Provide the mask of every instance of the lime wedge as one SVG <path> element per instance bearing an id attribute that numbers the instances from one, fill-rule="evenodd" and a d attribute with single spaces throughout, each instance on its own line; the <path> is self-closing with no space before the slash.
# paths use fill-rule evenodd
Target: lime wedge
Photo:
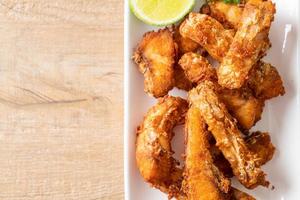
<path id="1" fill-rule="evenodd" d="M 130 6 L 131 10 L 136 16 L 138 18 L 142 21 L 148 24 L 153 25 L 160 26 L 172 24 L 178 21 L 184 17 L 193 7 L 195 3 L 195 0 L 130 0 Z"/>

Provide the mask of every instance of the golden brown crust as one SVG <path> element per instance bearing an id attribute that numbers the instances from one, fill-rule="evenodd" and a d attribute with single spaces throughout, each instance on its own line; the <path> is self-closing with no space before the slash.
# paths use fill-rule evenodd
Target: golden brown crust
<path id="1" fill-rule="evenodd" d="M 182 36 L 179 31 L 179 27 L 178 25 L 175 29 L 174 35 L 174 39 L 178 46 L 178 52 L 179 56 L 180 56 L 188 52 L 196 52 L 201 46 L 196 42 L 188 38 Z"/>
<path id="2" fill-rule="evenodd" d="M 142 39 L 135 51 L 133 58 L 136 64 L 138 64 L 139 70 L 145 76 L 144 84 L 144 88 L 145 92 L 155 97 L 161 97 L 167 94 L 169 90 L 173 89 L 174 83 L 174 65 L 176 57 L 177 49 L 176 43 L 174 42 L 173 35 L 172 31 L 167 28 L 159 30 L 158 32 L 151 31 L 145 34 Z"/>
<path id="3" fill-rule="evenodd" d="M 218 95 L 225 104 L 230 113 L 236 118 L 239 124 L 242 128 L 247 130 L 254 126 L 257 121 L 260 120 L 264 105 L 262 101 L 259 100 L 254 97 L 251 90 L 245 87 L 238 90 L 234 90 L 224 89 L 220 87 L 218 91 Z M 209 63 L 207 59 L 195 53 L 190 52 L 183 55 L 179 61 L 179 63 L 183 70 L 187 78 L 192 82 L 198 84 L 206 80 L 210 80 L 217 83 L 216 70 Z"/>
<path id="4" fill-rule="evenodd" d="M 234 34 L 234 30 L 226 30 L 218 21 L 211 17 L 207 15 L 198 13 L 190 13 L 189 15 L 181 25 L 180 28 L 180 32 L 183 37 L 189 38 L 201 45 L 213 58 L 221 62 L 223 58 L 228 50 L 233 38 Z"/>
<path id="5" fill-rule="evenodd" d="M 269 133 L 257 131 L 248 136 L 247 135 L 246 141 L 247 145 L 251 151 L 257 155 L 258 159 L 258 165 L 263 165 L 267 162 L 272 159 L 276 149 L 272 143 L 271 140 Z"/>
<path id="6" fill-rule="evenodd" d="M 234 177 L 234 175 L 229 162 L 226 159 L 220 150 L 215 146 L 211 146 L 211 149 L 210 149 L 213 160 L 216 167 L 223 173 L 226 178 L 230 178 Z"/>
<path id="7" fill-rule="evenodd" d="M 226 159 L 222 153 L 219 149 L 220 148 L 216 147 L 215 143 L 210 145 L 210 152 L 212 156 L 215 165 L 224 175 L 224 176 L 228 178 L 232 178 L 234 176 L 229 162 Z"/>
<path id="8" fill-rule="evenodd" d="M 246 3 L 239 27 L 230 46 L 230 48 L 223 59 L 221 64 L 217 71 L 219 84 L 224 87 L 231 89 L 240 88 L 248 77 L 249 72 L 254 64 L 265 54 L 266 50 L 270 47 L 270 43 L 268 37 L 270 27 L 272 22 L 274 18 L 275 10 L 275 5 L 270 1 L 251 0 Z"/>
<path id="9" fill-rule="evenodd" d="M 174 75 L 175 81 L 175 87 L 178 87 L 176 88 L 181 89 L 187 91 L 191 90 L 193 88 L 193 84 L 186 76 L 182 68 L 178 65 L 176 65 L 174 71 L 175 71 Z"/>
<path id="10" fill-rule="evenodd" d="M 250 73 L 249 78 L 247 82 L 248 87 L 252 89 L 256 97 L 263 100 L 271 99 L 280 95 L 284 95 L 285 94 L 285 90 L 283 84 L 283 82 L 278 72 L 275 67 L 268 63 L 262 62 L 264 61 L 259 61 L 253 68 Z"/>
<path id="11" fill-rule="evenodd" d="M 225 199 L 225 194 L 223 193 L 228 193 L 230 186 L 230 180 L 225 178 L 224 176 L 214 164 L 209 150 L 208 133 L 207 128 L 201 116 L 199 109 L 192 105 L 188 111 L 186 118 L 186 123 L 185 128 L 186 136 L 185 143 L 186 143 L 184 176 L 183 187 L 185 193 L 190 200 L 218 200 Z"/>
<path id="12" fill-rule="evenodd" d="M 218 21 L 227 29 L 233 29 L 237 30 L 242 16 L 243 10 L 243 6 L 235 4 L 229 4 L 222 1 L 212 1 L 205 4 L 203 5 L 201 9 L 201 13 L 209 15 L 214 18 Z"/>
<path id="13" fill-rule="evenodd" d="M 269 184 L 265 179 L 265 175 L 263 171 L 258 167 L 257 158 L 248 148 L 245 142 L 242 137 L 241 133 L 237 127 L 235 120 L 231 116 L 228 112 L 225 106 L 219 99 L 215 91 L 215 85 L 209 81 L 205 81 L 189 92 L 189 101 L 199 108 L 201 115 L 208 126 L 213 135 L 216 140 L 216 144 L 218 148 L 222 151 L 226 159 L 230 162 L 233 172 L 238 179 L 245 187 L 250 188 L 254 188 L 259 185 L 267 186 Z"/>
<path id="14" fill-rule="evenodd" d="M 205 51 L 199 44 L 188 38 L 184 38 L 183 35 L 182 37 L 179 31 L 179 26 L 176 26 L 175 29 L 174 35 L 174 39 L 178 47 L 178 58 L 179 58 L 184 54 L 188 52 L 199 52 L 202 54 L 200 55 L 205 54 Z M 194 85 L 192 83 L 186 76 L 184 73 L 184 72 L 181 67 L 177 64 L 175 64 L 175 73 L 174 71 L 175 87 L 176 87 L 183 90 L 188 91 L 193 88 Z"/>
<path id="15" fill-rule="evenodd" d="M 174 193 L 175 190 L 180 188 L 182 177 L 182 170 L 177 166 L 178 162 L 172 157 L 173 152 L 171 146 L 171 140 L 173 136 L 173 132 L 172 131 L 173 127 L 184 122 L 184 119 L 188 106 L 187 102 L 183 99 L 176 97 L 167 96 L 158 100 L 158 103 L 149 110 L 137 131 L 136 146 L 136 158 L 137 166 L 143 178 L 153 186 L 167 193 Z"/>
<path id="16" fill-rule="evenodd" d="M 236 118 L 240 127 L 245 130 L 248 130 L 256 124 L 256 122 L 260 120 L 263 111 L 264 103 L 253 96 L 252 91 L 247 88 L 242 88 L 238 90 L 222 89 L 219 93 L 219 97 L 221 101 L 225 104 L 230 114 L 235 118 Z"/>
<path id="17" fill-rule="evenodd" d="M 196 53 L 191 52 L 184 54 L 181 58 L 178 63 L 182 68 L 183 69 L 186 76 L 191 82 L 195 83 L 199 83 L 205 80 L 210 80 L 217 81 L 216 71 L 215 70 L 209 63 L 207 59 Z"/>
<path id="18" fill-rule="evenodd" d="M 258 166 L 261 166 L 265 164 L 273 158 L 276 149 L 275 148 L 271 141 L 270 136 L 267 132 L 261 132 L 257 131 L 257 132 L 252 133 L 248 136 L 245 139 L 246 144 L 250 151 L 252 151 L 257 157 L 257 162 Z M 211 146 L 210 151 L 213 158 L 215 164 L 225 176 L 230 178 L 233 177 L 233 173 L 230 164 L 225 158 L 221 151 L 214 145 L 216 144 L 211 144 Z"/>

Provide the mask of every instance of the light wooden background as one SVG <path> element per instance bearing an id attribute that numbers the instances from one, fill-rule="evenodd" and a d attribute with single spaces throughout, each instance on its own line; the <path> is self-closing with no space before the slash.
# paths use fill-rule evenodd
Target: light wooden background
<path id="1" fill-rule="evenodd" d="M 73 199 L 88 200 L 123 199 L 123 133 L 122 128 L 123 122 L 123 84 L 123 1 L 116 0 L 0 0 L 0 200 L 56 200 Z"/>

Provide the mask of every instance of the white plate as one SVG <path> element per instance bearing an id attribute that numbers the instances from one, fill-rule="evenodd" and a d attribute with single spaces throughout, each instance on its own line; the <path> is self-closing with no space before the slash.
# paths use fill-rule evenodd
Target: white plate
<path id="1" fill-rule="evenodd" d="M 264 171 L 268 174 L 268 178 L 275 187 L 274 191 L 260 187 L 254 190 L 248 192 L 252 194 L 259 200 L 300 200 L 300 94 L 299 79 L 300 81 L 299 64 L 299 37 L 296 36 L 299 31 L 299 0 L 293 0 L 285 1 L 279 0 L 275 0 L 277 11 L 271 30 L 270 35 L 272 43 L 272 47 L 269 51 L 267 57 L 263 59 L 270 62 L 278 69 L 283 79 L 286 91 L 285 96 L 276 98 L 271 100 L 266 103 L 262 120 L 252 129 L 257 129 L 270 132 L 273 142 L 277 148 L 275 156 L 267 165 L 263 166 Z M 166 195 L 155 189 L 150 188 L 148 184 L 143 181 L 136 166 L 135 157 L 135 146 L 136 128 L 141 121 L 148 108 L 156 102 L 156 100 L 146 95 L 143 90 L 143 77 L 138 71 L 136 66 L 131 60 L 131 56 L 134 48 L 145 32 L 157 28 L 146 25 L 138 20 L 130 13 L 127 0 L 125 1 L 124 46 L 125 73 L 124 82 L 124 155 L 125 195 L 125 200 L 152 200 L 167 199 Z M 178 129 L 173 147 L 176 152 L 177 156 L 183 152 L 182 146 L 182 135 L 179 127 Z M 171 95 L 185 95 L 183 91 L 173 90 Z M 194 9 L 199 11 L 199 5 Z"/>

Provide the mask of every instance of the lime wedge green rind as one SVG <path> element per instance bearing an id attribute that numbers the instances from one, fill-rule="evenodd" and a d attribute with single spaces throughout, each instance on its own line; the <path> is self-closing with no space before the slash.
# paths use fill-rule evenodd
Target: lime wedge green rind
<path id="1" fill-rule="evenodd" d="M 183 18 L 186 14 L 192 10 L 195 4 L 195 0 L 130 0 L 129 3 L 131 11 L 134 13 L 137 18 L 146 23 L 150 25 L 160 26 L 164 26 L 176 23 L 177 22 Z"/>

